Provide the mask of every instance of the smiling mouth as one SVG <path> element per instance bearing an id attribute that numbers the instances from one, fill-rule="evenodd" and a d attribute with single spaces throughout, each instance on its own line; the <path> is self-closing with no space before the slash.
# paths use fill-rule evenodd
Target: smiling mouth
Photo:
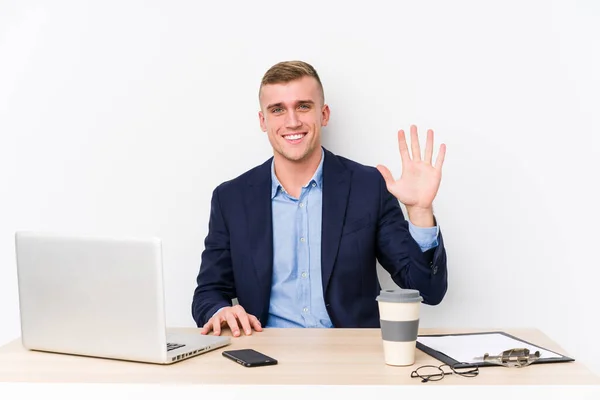
<path id="1" fill-rule="evenodd" d="M 293 134 L 283 135 L 283 138 L 289 143 L 296 144 L 294 143 L 299 143 L 306 135 L 306 133 L 295 133 Z"/>

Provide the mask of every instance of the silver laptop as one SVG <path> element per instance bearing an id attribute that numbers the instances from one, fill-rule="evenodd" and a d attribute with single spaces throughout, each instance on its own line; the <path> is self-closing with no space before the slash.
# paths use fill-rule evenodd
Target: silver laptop
<path id="1" fill-rule="evenodd" d="M 175 333 L 166 328 L 161 247 L 161 241 L 156 239 L 77 237 L 48 233 L 17 232 L 15 236 L 22 342 L 25 348 L 32 350 L 162 364 L 169 364 L 228 345 L 231 339 L 226 336 Z"/>

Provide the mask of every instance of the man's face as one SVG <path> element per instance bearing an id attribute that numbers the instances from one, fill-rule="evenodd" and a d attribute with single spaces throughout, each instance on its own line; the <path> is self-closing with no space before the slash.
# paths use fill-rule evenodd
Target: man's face
<path id="1" fill-rule="evenodd" d="M 259 116 L 261 129 L 267 134 L 274 151 L 290 161 L 302 161 L 308 159 L 315 149 L 321 149 L 321 127 L 326 126 L 329 118 L 329 107 L 323 104 L 321 92 L 316 79 L 309 77 L 304 77 L 286 83 L 266 85 L 262 87 L 260 99 L 261 110 Z"/>

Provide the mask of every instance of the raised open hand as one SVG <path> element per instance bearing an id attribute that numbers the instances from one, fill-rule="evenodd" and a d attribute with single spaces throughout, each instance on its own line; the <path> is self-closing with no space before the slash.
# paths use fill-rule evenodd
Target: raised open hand
<path id="1" fill-rule="evenodd" d="M 398 135 L 398 142 L 402 165 L 401 179 L 395 180 L 388 168 L 379 164 L 377 168 L 385 180 L 388 191 L 408 208 L 417 208 L 423 210 L 432 209 L 432 204 L 440 185 L 442 168 L 446 147 L 442 143 L 434 166 L 432 162 L 433 146 L 433 131 L 428 129 L 424 158 L 422 160 L 416 125 L 412 125 L 410 129 L 411 135 L 412 160 L 407 145 L 404 130 L 399 130 Z"/>

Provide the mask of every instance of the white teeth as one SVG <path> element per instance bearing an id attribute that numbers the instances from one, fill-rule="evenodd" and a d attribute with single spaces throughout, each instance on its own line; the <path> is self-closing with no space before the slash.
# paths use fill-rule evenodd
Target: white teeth
<path id="1" fill-rule="evenodd" d="M 295 140 L 300 139 L 305 135 L 301 134 L 296 134 L 294 135 L 289 135 L 284 137 L 289 140 Z"/>

